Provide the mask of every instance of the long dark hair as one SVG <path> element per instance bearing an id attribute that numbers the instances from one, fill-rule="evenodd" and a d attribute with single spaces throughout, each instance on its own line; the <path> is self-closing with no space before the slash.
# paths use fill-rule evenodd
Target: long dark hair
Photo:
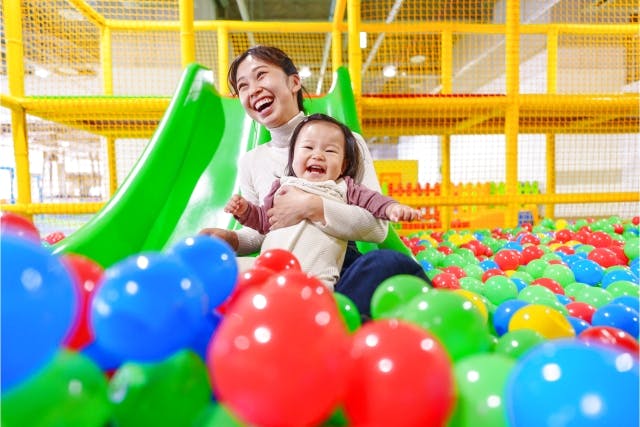
<path id="1" fill-rule="evenodd" d="M 360 168 L 360 151 L 355 136 L 347 126 L 330 116 L 323 114 L 317 113 L 305 117 L 295 128 L 290 139 L 289 146 L 289 152 L 288 161 L 285 170 L 285 176 L 296 176 L 293 170 L 293 161 L 296 141 L 301 130 L 305 125 L 315 121 L 324 121 L 335 125 L 341 130 L 344 136 L 345 144 L 345 160 L 344 158 L 345 168 L 341 176 L 348 176 L 355 179 Z"/>
<path id="2" fill-rule="evenodd" d="M 248 49 L 234 59 L 229 68 L 227 79 L 229 87 L 234 95 L 238 95 L 237 84 L 237 71 L 240 64 L 249 56 L 251 56 L 281 68 L 287 76 L 299 74 L 297 69 L 290 57 L 283 51 L 277 47 L 262 45 L 257 45 Z M 300 111 L 304 111 L 303 100 L 303 92 L 307 92 L 303 85 L 301 89 L 297 94 L 297 103 Z"/>

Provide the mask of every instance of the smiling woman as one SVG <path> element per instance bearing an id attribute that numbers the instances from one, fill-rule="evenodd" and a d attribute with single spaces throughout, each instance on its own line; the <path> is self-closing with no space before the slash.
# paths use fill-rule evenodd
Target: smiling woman
<path id="1" fill-rule="evenodd" d="M 238 169 L 240 192 L 245 200 L 256 206 L 270 194 L 274 180 L 283 177 L 289 156 L 291 137 L 295 129 L 305 118 L 303 107 L 303 88 L 297 69 L 288 55 L 278 48 L 258 45 L 251 48 L 237 57 L 230 66 L 228 81 L 233 93 L 238 96 L 244 109 L 251 118 L 268 129 L 272 139 L 248 152 L 241 158 Z M 297 186 L 290 185 L 273 199 L 273 206 L 265 214 L 271 231 L 309 223 L 315 225 L 322 234 L 341 241 L 361 241 L 380 242 L 384 240 L 388 231 L 387 220 L 377 218 L 368 210 L 332 197 L 326 197 L 306 191 Z M 342 264 L 342 270 L 331 274 L 335 290 L 343 293 L 353 300 L 361 314 L 369 317 L 370 299 L 375 289 L 384 279 L 397 274 L 413 274 L 427 281 L 421 266 L 404 254 L 389 250 L 372 251 L 362 256 L 351 243 L 345 255 L 329 262 L 334 265 Z M 238 255 L 249 255 L 261 249 L 265 236 L 247 226 L 236 231 L 214 228 L 203 229 L 202 233 L 222 238 L 229 243 Z M 378 193 L 380 189 L 369 150 L 360 135 L 352 134 L 359 151 L 357 158 L 359 165 L 354 181 Z M 326 256 L 319 256 L 322 262 L 328 262 Z"/>

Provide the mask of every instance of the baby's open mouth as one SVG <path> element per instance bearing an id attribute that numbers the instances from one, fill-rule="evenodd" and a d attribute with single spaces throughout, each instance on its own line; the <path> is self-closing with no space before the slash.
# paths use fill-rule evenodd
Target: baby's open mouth
<path id="1" fill-rule="evenodd" d="M 313 173 L 325 173 L 325 169 L 319 166 L 315 166 L 315 165 L 313 166 L 309 166 L 307 169 L 308 172 Z"/>

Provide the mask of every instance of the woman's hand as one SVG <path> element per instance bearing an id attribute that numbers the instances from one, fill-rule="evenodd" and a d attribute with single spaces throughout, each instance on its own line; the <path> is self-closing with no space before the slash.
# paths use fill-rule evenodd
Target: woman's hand
<path id="1" fill-rule="evenodd" d="M 273 206 L 267 213 L 271 227 L 271 230 L 294 225 L 305 219 L 315 222 L 320 222 L 324 223 L 324 207 L 320 196 L 311 194 L 297 188 L 287 186 L 280 189 L 277 196 L 275 197 Z"/>
<path id="2" fill-rule="evenodd" d="M 235 251 L 237 251 L 239 243 L 238 236 L 234 231 L 218 228 L 207 228 L 200 230 L 199 235 L 207 235 L 213 237 L 217 237 L 227 242 L 231 247 Z"/>

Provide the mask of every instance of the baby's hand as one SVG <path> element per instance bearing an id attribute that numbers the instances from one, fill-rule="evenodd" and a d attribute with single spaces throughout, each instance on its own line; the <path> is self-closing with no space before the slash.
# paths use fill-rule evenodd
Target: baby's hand
<path id="1" fill-rule="evenodd" d="M 396 222 L 403 221 L 411 221 L 419 219 L 422 215 L 421 211 L 399 203 L 394 203 L 396 204 L 389 205 L 386 210 L 387 217 L 392 221 Z"/>
<path id="2" fill-rule="evenodd" d="M 235 216 L 241 216 L 247 211 L 248 207 L 248 203 L 242 196 L 238 195 L 233 195 L 231 199 L 227 203 L 224 209 L 224 211 L 231 214 Z"/>

